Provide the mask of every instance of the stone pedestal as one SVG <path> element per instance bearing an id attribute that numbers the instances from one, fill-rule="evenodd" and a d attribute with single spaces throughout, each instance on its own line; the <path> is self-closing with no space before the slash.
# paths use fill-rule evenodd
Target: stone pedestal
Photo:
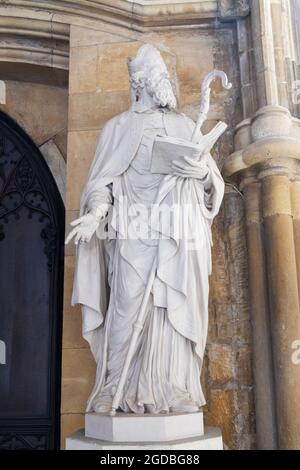
<path id="1" fill-rule="evenodd" d="M 86 437 L 83 429 L 78 431 L 66 439 L 66 450 L 146 450 L 223 450 L 223 445 L 221 431 L 217 428 L 208 427 L 210 428 L 205 428 L 205 433 L 201 436 L 194 438 L 173 440 L 168 442 L 153 442 L 149 443 L 141 442 L 112 442 Z"/>
<path id="2" fill-rule="evenodd" d="M 160 442 L 171 441 L 179 439 L 194 438 L 203 435 L 204 431 L 203 424 L 203 412 L 199 412 L 190 414 L 174 413 L 163 415 L 117 413 L 114 418 L 106 414 L 96 413 L 87 413 L 85 417 L 85 437 L 107 441 L 116 442 Z"/>
<path id="3" fill-rule="evenodd" d="M 204 432 L 203 419 L 203 412 L 186 414 L 174 413 L 163 415 L 117 413 L 115 417 L 99 413 L 87 413 L 85 419 L 85 430 L 78 431 L 66 439 L 66 450 L 104 450 L 108 449 L 115 450 L 124 449 L 128 450 L 141 449 L 174 449 L 201 450 L 210 449 L 223 450 L 222 436 L 220 430 L 215 428 L 207 428 Z"/>

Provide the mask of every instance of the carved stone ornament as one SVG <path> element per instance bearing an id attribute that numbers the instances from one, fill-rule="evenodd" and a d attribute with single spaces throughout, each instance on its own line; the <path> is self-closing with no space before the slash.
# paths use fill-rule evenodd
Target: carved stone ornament
<path id="1" fill-rule="evenodd" d="M 246 16 L 249 14 L 250 8 L 248 2 L 248 0 L 219 0 L 219 9 L 221 17 L 228 19 L 231 19 L 237 17 Z"/>

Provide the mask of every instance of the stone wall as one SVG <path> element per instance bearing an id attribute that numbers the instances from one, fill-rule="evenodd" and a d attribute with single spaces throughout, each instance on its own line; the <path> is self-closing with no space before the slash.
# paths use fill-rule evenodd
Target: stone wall
<path id="1" fill-rule="evenodd" d="M 206 423 L 212 425 L 218 425 L 222 430 L 225 443 L 229 448 L 246 449 L 255 447 L 255 424 L 252 367 L 252 347 L 251 328 L 248 293 L 247 262 L 247 253 L 244 226 L 244 203 L 242 195 L 234 191 L 228 191 L 225 197 L 221 211 L 213 226 L 213 272 L 210 283 L 209 333 L 203 377 L 206 385 L 206 392 L 207 404 L 205 416 Z"/>
<path id="2" fill-rule="evenodd" d="M 232 151 L 232 129 L 241 118 L 238 65 L 234 25 L 229 23 L 219 30 L 199 28 L 177 30 L 173 32 L 139 33 L 106 25 L 97 29 L 72 26 L 70 38 L 70 84 L 66 207 L 67 211 L 67 223 L 78 215 L 79 199 L 94 152 L 99 131 L 108 119 L 126 109 L 129 105 L 128 82 L 126 64 L 127 57 L 133 55 L 143 42 L 151 42 L 158 45 L 166 61 L 177 93 L 180 110 L 196 119 L 200 97 L 200 85 L 204 75 L 216 67 L 226 71 L 234 85 L 230 93 L 224 93 L 218 84 L 214 84 L 212 95 L 212 105 L 206 129 L 210 129 L 217 120 L 222 119 L 228 122 L 230 129 L 214 153 L 220 167 L 225 159 Z M 214 226 L 213 272 L 211 283 L 209 340 L 203 374 L 203 379 L 207 393 L 206 422 L 222 427 L 225 443 L 232 448 L 248 448 L 253 445 L 254 437 L 251 362 L 251 332 L 248 307 L 243 204 L 240 194 L 228 185 L 222 211 Z M 70 300 L 75 257 L 74 246 L 66 248 L 62 390 L 62 447 L 65 436 L 83 426 L 85 404 L 94 380 L 95 366 L 87 345 L 81 337 L 81 321 L 80 308 L 70 308 Z"/>
<path id="3" fill-rule="evenodd" d="M 55 179 L 63 199 L 65 194 L 66 171 L 67 141 L 68 101 L 68 91 L 66 87 L 61 87 L 16 80 L 19 76 L 23 81 L 28 70 L 20 67 L 17 74 L 15 74 L 15 80 L 4 80 L 5 90 L 1 100 L 0 109 L 6 113 L 18 123 L 32 139 L 43 155 Z"/>

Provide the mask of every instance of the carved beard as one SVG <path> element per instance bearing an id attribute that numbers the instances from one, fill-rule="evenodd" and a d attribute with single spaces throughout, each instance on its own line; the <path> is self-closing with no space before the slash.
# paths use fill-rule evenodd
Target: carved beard
<path id="1" fill-rule="evenodd" d="M 163 78 L 157 83 L 152 83 L 151 80 L 147 80 L 146 85 L 146 89 L 149 94 L 152 98 L 155 104 L 162 107 L 167 107 L 173 110 L 176 106 L 176 99 L 170 82 L 168 78 Z"/>
<path id="2" fill-rule="evenodd" d="M 154 104 L 162 107 L 166 107 L 172 109 L 176 108 L 176 98 L 174 94 L 172 86 L 167 72 L 163 71 L 158 67 L 153 67 L 146 75 L 145 71 L 140 71 L 135 73 L 131 75 L 130 80 L 133 94 L 135 97 L 136 101 L 139 101 L 143 93 L 147 93 L 151 98 Z"/>
<path id="3" fill-rule="evenodd" d="M 168 76 L 165 76 L 165 74 L 157 76 L 156 74 L 150 74 L 149 78 L 146 81 L 146 89 L 149 94 L 153 100 L 155 104 L 164 108 L 168 108 L 172 109 L 176 107 L 176 100 L 171 83 Z"/>

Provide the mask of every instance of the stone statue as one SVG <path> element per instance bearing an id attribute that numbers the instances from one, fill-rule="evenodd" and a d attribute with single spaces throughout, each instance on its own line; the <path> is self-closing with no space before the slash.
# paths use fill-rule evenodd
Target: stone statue
<path id="1" fill-rule="evenodd" d="M 209 82 L 218 75 L 224 80 L 223 85 L 228 88 L 223 72 L 213 73 L 203 88 L 204 100 L 197 125 L 188 117 L 175 111 L 176 102 L 166 66 L 158 50 L 147 43 L 141 47 L 135 58 L 128 61 L 132 102 L 131 109 L 108 121 L 102 131 L 82 197 L 80 218 L 71 223 L 72 229 L 65 243 L 74 237 L 77 248 L 77 259 L 72 304 L 81 304 L 83 317 L 83 336 L 88 341 L 97 364 L 96 382 L 87 404 L 87 411 L 115 414 L 116 409 L 131 413 L 164 413 L 175 412 L 190 413 L 198 411 L 206 402 L 199 381 L 207 335 L 209 278 L 211 271 L 211 225 L 220 208 L 224 192 L 224 183 L 217 166 L 210 154 L 207 142 L 199 130 L 208 110 Z M 189 153 L 173 160 L 169 174 L 156 173 L 151 168 L 157 137 L 170 143 L 168 156 L 177 155 L 176 148 L 185 143 Z"/>

